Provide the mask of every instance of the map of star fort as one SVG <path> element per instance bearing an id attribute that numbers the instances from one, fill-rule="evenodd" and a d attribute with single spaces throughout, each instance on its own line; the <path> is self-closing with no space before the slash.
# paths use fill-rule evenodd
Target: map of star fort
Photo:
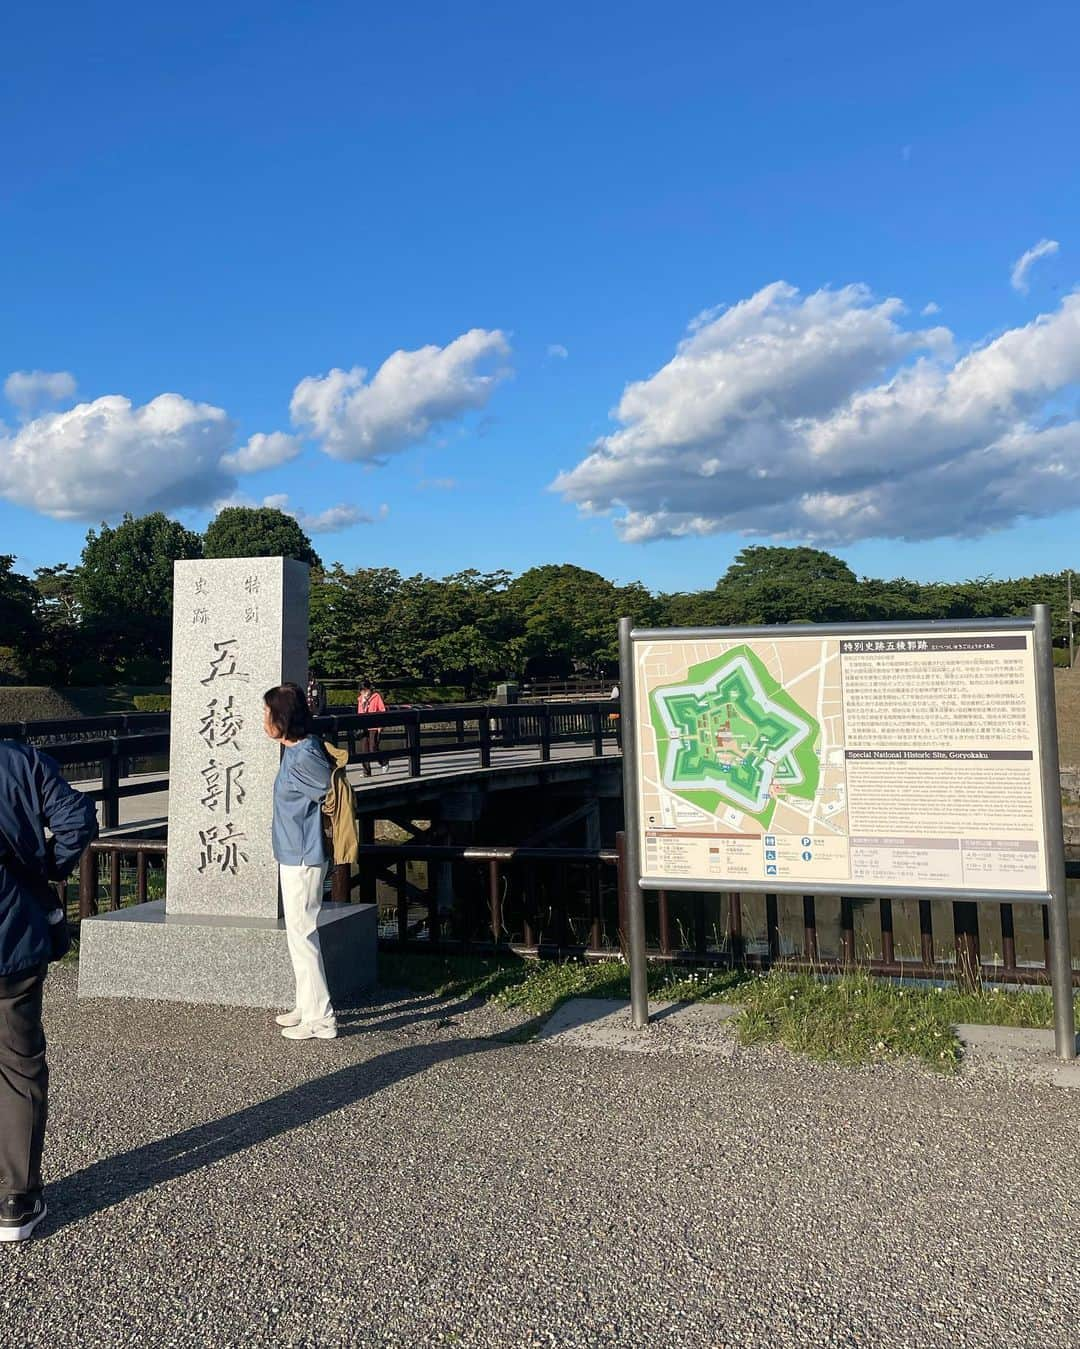
<path id="1" fill-rule="evenodd" d="M 1032 645 L 1029 633 L 921 634 L 846 639 L 812 632 L 780 637 L 649 639 L 634 644 L 640 826 L 644 875 L 675 885 L 692 879 L 761 885 L 868 884 L 1036 891 L 1045 881 Z"/>

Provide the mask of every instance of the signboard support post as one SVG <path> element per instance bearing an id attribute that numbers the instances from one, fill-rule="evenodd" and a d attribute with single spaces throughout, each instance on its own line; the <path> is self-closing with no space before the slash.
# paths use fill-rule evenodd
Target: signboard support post
<path id="1" fill-rule="evenodd" d="M 627 939 L 630 976 L 632 1025 L 636 1029 L 643 1029 L 649 1022 L 644 907 L 641 885 L 640 831 L 638 827 L 637 734 L 635 673 L 631 635 L 632 619 L 623 617 L 619 620 L 620 694 L 620 724 L 622 736 L 623 771 L 623 794 L 625 818 L 625 883 L 627 918 Z"/>
<path id="2" fill-rule="evenodd" d="M 1037 707 L 1041 748 L 1046 839 L 1051 949 L 1051 981 L 1053 990 L 1056 1054 L 1062 1061 L 1075 1059 L 1076 1053 L 1070 928 L 1067 897 L 1052 648 L 1050 607 L 1044 604 L 1034 605 Z"/>

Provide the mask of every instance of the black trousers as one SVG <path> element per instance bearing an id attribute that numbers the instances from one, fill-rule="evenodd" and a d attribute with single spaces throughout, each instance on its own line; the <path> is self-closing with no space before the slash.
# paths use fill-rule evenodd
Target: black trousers
<path id="1" fill-rule="evenodd" d="M 387 761 L 387 755 L 379 753 L 379 743 L 381 736 L 381 728 L 373 728 L 357 734 L 357 748 L 360 753 L 372 752 L 377 755 L 376 762 L 382 767 Z M 371 762 L 363 762 L 362 771 L 364 776 L 371 776 Z"/>
<path id="2" fill-rule="evenodd" d="M 22 1194 L 41 1186 L 41 1163 L 47 1116 L 48 1071 L 46 1063 L 46 1042 L 42 1022 L 42 994 L 47 965 L 10 976 L 0 976 L 0 1194 Z"/>

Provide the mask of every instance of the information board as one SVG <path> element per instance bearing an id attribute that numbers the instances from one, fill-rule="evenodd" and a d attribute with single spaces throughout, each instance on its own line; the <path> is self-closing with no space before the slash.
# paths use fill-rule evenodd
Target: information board
<path id="1" fill-rule="evenodd" d="M 974 631 L 969 625 L 924 628 L 754 629 L 632 634 L 638 843 L 642 884 L 651 888 L 718 888 L 851 893 L 861 890 L 1047 896 L 1048 877 L 1034 631 L 1032 623 L 1017 619 Z"/>

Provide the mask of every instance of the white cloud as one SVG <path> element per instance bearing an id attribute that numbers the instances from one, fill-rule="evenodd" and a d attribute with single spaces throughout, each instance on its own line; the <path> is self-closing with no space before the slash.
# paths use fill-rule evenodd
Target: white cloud
<path id="1" fill-rule="evenodd" d="M 234 425 L 224 410 L 167 392 L 138 407 L 122 395 L 108 395 L 61 412 L 45 410 L 46 405 L 74 397 L 77 383 L 68 372 L 14 371 L 4 381 L 4 395 L 21 414 L 22 424 L 10 431 L 0 420 L 0 496 L 57 519 L 115 520 L 123 511 L 179 510 L 235 501 L 236 475 L 255 473 L 289 463 L 303 451 L 301 437 L 279 431 L 255 434 L 237 447 Z M 322 449 L 335 458 L 377 463 L 487 403 L 497 383 L 508 375 L 509 342 L 500 330 L 473 329 L 444 346 L 394 352 L 369 380 L 361 368 L 304 379 L 295 389 L 291 403 L 294 422 L 317 438 Z M 372 519 L 353 507 L 342 505 L 303 518 L 306 527 L 322 533 Z"/>
<path id="2" fill-rule="evenodd" d="M 1059 251 L 1059 244 L 1056 240 L 1042 239 L 1031 248 L 1024 252 L 1014 265 L 1011 272 L 1010 282 L 1014 290 L 1026 294 L 1029 288 L 1027 276 L 1032 266 L 1041 258 L 1055 254 Z"/>
<path id="3" fill-rule="evenodd" d="M 933 301 L 929 301 L 920 312 L 922 316 L 932 316 L 940 313 L 940 305 Z"/>
<path id="4" fill-rule="evenodd" d="M 398 350 L 385 360 L 369 381 L 365 368 L 333 369 L 327 375 L 306 377 L 296 386 L 291 403 L 292 423 L 320 441 L 322 450 L 338 460 L 377 462 L 423 441 L 435 428 L 485 406 L 498 382 L 510 372 L 501 364 L 510 354 L 509 342 L 500 330 L 472 329 L 441 348 L 432 344 L 415 351 Z"/>
<path id="5" fill-rule="evenodd" d="M 457 480 L 451 477 L 422 478 L 418 485 L 421 490 L 442 490 L 447 491 L 455 489 L 458 485 Z"/>
<path id="6" fill-rule="evenodd" d="M 15 371 L 8 375 L 4 384 L 4 393 L 7 400 L 25 418 L 33 416 L 35 412 L 55 404 L 66 401 L 75 396 L 77 385 L 74 376 L 67 371 L 51 372 L 35 370 L 31 371 Z"/>
<path id="7" fill-rule="evenodd" d="M 563 344 L 554 343 L 547 346 L 547 355 L 551 358 L 566 360 L 569 355 L 568 349 Z"/>
<path id="8" fill-rule="evenodd" d="M 302 445 L 298 438 L 281 432 L 266 434 L 258 433 L 253 435 L 244 446 L 223 456 L 221 462 L 224 469 L 240 474 L 252 473 L 278 466 L 295 458 L 302 452 Z"/>
<path id="9" fill-rule="evenodd" d="M 123 396 L 106 396 L 65 411 L 43 414 L 6 437 L 0 429 L 0 496 L 58 519 L 112 519 L 127 509 L 135 513 L 206 505 L 234 485 L 220 462 L 233 437 L 233 424 L 222 409 L 166 393 L 139 407 Z"/>
<path id="10" fill-rule="evenodd" d="M 306 532 L 314 534 L 340 532 L 356 525 L 373 523 L 373 517 L 350 505 L 340 504 L 314 514 L 290 506 L 288 495 L 276 494 L 263 498 L 262 506 L 277 509 L 294 518 Z M 380 518 L 384 512 L 380 507 Z M 229 504 L 242 504 L 235 501 Z"/>
<path id="11" fill-rule="evenodd" d="M 650 378 L 627 386 L 614 414 L 621 427 L 599 441 L 574 469 L 561 474 L 553 486 L 587 513 L 617 513 L 616 528 L 628 541 L 707 534 L 723 530 L 841 543 L 868 537 L 923 538 L 972 534 L 1080 506 L 1080 422 L 1056 418 L 1060 397 L 1080 382 L 1080 292 L 1067 296 L 1058 309 L 957 358 L 947 328 L 905 329 L 899 300 L 876 301 L 860 286 L 802 296 L 786 284 L 776 282 L 729 309 L 708 312 L 695 321 L 670 362 Z"/>

